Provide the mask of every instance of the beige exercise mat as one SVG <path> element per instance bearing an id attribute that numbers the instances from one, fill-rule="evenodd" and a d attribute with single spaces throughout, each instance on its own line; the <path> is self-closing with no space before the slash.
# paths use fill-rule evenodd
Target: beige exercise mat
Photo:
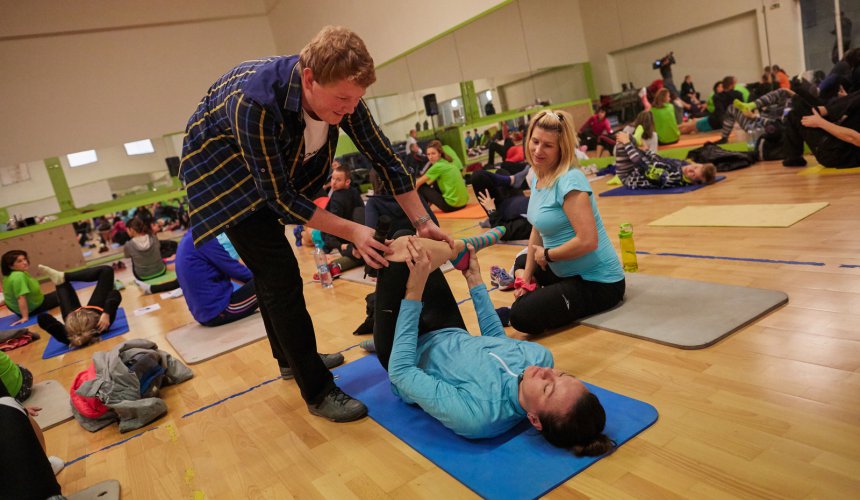
<path id="1" fill-rule="evenodd" d="M 700 349 L 710 345 L 779 306 L 788 302 L 788 295 L 780 291 L 712 283 L 636 273 L 626 273 L 626 292 L 622 304 L 608 311 L 582 319 L 581 324 L 685 349 Z"/>
<path id="2" fill-rule="evenodd" d="M 826 201 L 814 203 L 786 204 L 726 205 L 689 206 L 649 223 L 649 226 L 687 226 L 710 227 L 789 227 L 829 205 Z"/>
<path id="3" fill-rule="evenodd" d="M 373 279 L 364 276 L 364 266 L 360 266 L 344 272 L 340 275 L 340 279 L 353 282 L 366 284 L 375 287 L 377 282 Z M 454 269 L 453 265 L 446 261 L 440 268 L 444 274 Z"/>
<path id="4" fill-rule="evenodd" d="M 67 500 L 119 500 L 121 488 L 119 481 L 115 480 L 106 480 L 89 487 L 73 494 L 67 495 Z"/>
<path id="5" fill-rule="evenodd" d="M 187 364 L 195 364 L 234 350 L 267 337 L 261 314 L 256 312 L 250 316 L 226 325 L 214 327 L 207 327 L 195 322 L 179 328 L 168 333 L 166 337 L 168 341 Z"/>
<path id="6" fill-rule="evenodd" d="M 25 406 L 32 407 L 41 407 L 39 415 L 34 418 L 42 430 L 46 430 L 68 420 L 72 419 L 73 415 L 72 412 L 69 392 L 56 380 L 47 380 L 33 385 L 30 397 L 24 403 Z"/>

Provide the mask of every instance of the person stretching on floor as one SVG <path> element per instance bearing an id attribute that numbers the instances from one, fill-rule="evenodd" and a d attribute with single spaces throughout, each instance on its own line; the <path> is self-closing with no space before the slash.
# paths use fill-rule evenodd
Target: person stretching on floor
<path id="1" fill-rule="evenodd" d="M 2 286 L 5 305 L 20 318 L 9 325 L 14 326 L 28 322 L 31 316 L 35 316 L 58 306 L 59 304 L 56 292 L 42 293 L 39 282 L 29 274 L 30 264 L 27 252 L 20 250 L 9 250 L 0 259 L 0 264 L 2 268 Z"/>
<path id="2" fill-rule="evenodd" d="M 460 169 L 455 164 L 453 158 L 445 152 L 440 141 L 434 140 L 427 145 L 426 154 L 431 165 L 425 173 L 416 180 L 415 184 L 419 194 L 428 202 L 444 212 L 452 212 L 464 208 L 468 202 L 468 192 Z"/>
<path id="3" fill-rule="evenodd" d="M 152 233 L 150 227 L 147 223 L 136 216 L 128 225 L 127 230 L 131 238 L 124 246 L 124 256 L 131 258 L 133 274 L 135 278 L 135 282 L 145 294 L 158 293 L 174 290 L 180 286 L 178 280 L 173 280 L 155 285 L 150 285 L 145 281 L 157 278 L 166 274 L 168 270 L 161 256 L 159 240 Z"/>
<path id="4" fill-rule="evenodd" d="M 582 317 L 609 309 L 622 300 L 625 288 L 624 274 L 616 254 L 606 234 L 589 181 L 578 167 L 574 154 L 575 141 L 573 119 L 568 113 L 561 111 L 544 111 L 537 114 L 528 129 L 526 156 L 537 177 L 531 187 L 527 219 L 533 225 L 527 253 L 516 260 L 515 275 L 520 278 L 515 301 L 510 311 L 510 324 L 521 332 L 533 334 L 568 325 Z"/>
<path id="5" fill-rule="evenodd" d="M 442 272 L 435 267 L 447 257 L 449 248 L 414 237 L 401 237 L 392 244 L 405 243 L 405 262 L 397 262 L 392 258 L 388 267 L 381 270 L 378 282 L 374 342 L 380 363 L 388 371 L 393 392 L 406 403 L 415 404 L 457 434 L 470 439 L 490 438 L 505 433 L 526 418 L 552 445 L 572 450 L 576 455 L 598 456 L 611 451 L 615 444 L 603 433 L 606 419 L 605 411 L 598 398 L 580 381 L 573 376 L 553 368 L 554 362 L 550 351 L 538 344 L 508 338 L 495 312 L 482 279 L 474 248 L 469 244 L 468 265 L 463 271 L 477 314 L 481 335 L 473 336 L 467 331 L 458 306 Z"/>
<path id="6" fill-rule="evenodd" d="M 616 173 L 624 186 L 630 189 L 665 189 L 696 184 L 708 184 L 714 181 L 716 174 L 716 170 L 713 164 L 702 164 L 669 158 L 665 158 L 648 150 L 640 150 L 635 146 L 636 137 L 631 138 L 628 134 L 621 132 L 618 136 L 618 147 L 616 151 Z"/>
<path id="7" fill-rule="evenodd" d="M 818 104 L 812 96 L 796 96 L 792 103 L 792 110 L 786 118 L 785 140 L 784 149 L 786 157 L 782 165 L 789 167 L 799 167 L 807 165 L 803 155 L 803 143 L 807 143 L 816 159 L 823 167 L 842 168 L 860 167 L 860 89 L 846 96 L 833 99 L 825 106 L 812 106 Z"/>
<path id="8" fill-rule="evenodd" d="M 768 124 L 779 120 L 763 116 L 755 112 L 770 105 L 783 106 L 795 94 L 792 90 L 779 88 L 762 96 L 750 103 L 746 103 L 739 99 L 735 99 L 732 106 L 727 109 L 724 117 L 721 132 L 721 138 L 715 143 L 720 144 L 726 144 L 736 122 L 747 134 L 751 134 L 757 129 L 764 129 Z M 782 112 L 777 114 L 781 116 Z"/>
<path id="9" fill-rule="evenodd" d="M 43 314 L 37 317 L 39 326 L 46 331 L 60 343 L 74 347 L 85 346 L 92 342 L 102 333 L 109 329 L 115 320 L 122 296 L 114 287 L 114 270 L 108 266 L 99 266 L 66 273 L 41 265 L 40 270 L 47 275 L 56 286 L 59 303 L 64 324 L 49 314 Z M 87 306 L 82 306 L 76 292 L 71 284 L 72 281 L 87 282 L 97 282 Z"/>

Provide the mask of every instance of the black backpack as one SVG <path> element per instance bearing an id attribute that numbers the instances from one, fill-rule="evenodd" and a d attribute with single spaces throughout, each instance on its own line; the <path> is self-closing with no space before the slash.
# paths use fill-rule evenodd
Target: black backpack
<path id="1" fill-rule="evenodd" d="M 702 147 L 694 149 L 688 152 L 687 158 L 699 163 L 710 163 L 714 164 L 718 172 L 725 172 L 747 167 L 756 162 L 756 154 L 749 152 L 736 152 L 726 150 L 711 142 L 707 142 Z"/>

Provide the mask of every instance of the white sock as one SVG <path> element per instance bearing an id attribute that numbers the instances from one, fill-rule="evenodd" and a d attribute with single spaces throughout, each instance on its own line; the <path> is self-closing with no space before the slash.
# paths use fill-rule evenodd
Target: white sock
<path id="1" fill-rule="evenodd" d="M 51 281 L 56 285 L 62 284 L 65 280 L 65 276 L 63 272 L 54 269 L 39 263 L 38 267 L 44 274 L 48 276 Z"/>
<path id="2" fill-rule="evenodd" d="M 151 285 L 148 284 L 140 280 L 136 279 L 134 280 L 136 284 L 142 290 L 145 295 L 151 294 L 152 293 L 151 289 Z"/>
<path id="3" fill-rule="evenodd" d="M 53 471 L 56 476 L 60 471 L 62 471 L 66 463 L 61 458 L 54 456 L 49 456 L 48 459 L 51 465 Z"/>

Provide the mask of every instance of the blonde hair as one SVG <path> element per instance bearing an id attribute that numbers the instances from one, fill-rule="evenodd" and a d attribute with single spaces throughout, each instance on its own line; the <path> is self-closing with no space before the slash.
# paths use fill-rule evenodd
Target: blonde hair
<path id="1" fill-rule="evenodd" d="M 536 127 L 546 131 L 556 132 L 558 135 L 559 161 L 552 172 L 546 177 L 547 187 L 551 186 L 570 169 L 579 166 L 574 150 L 577 143 L 574 120 L 570 114 L 564 111 L 554 111 L 549 110 L 538 113 L 531 121 L 526 136 L 524 151 L 526 160 L 529 164 L 533 163 L 530 150 L 531 139 Z"/>
<path id="2" fill-rule="evenodd" d="M 374 63 L 362 39 L 348 28 L 341 26 L 325 26 L 301 51 L 299 57 L 300 68 L 308 68 L 312 71 L 314 80 L 323 85 L 343 80 L 347 80 L 363 88 L 367 88 L 376 81 Z"/>
<path id="3" fill-rule="evenodd" d="M 65 319 L 65 326 L 70 345 L 74 347 L 78 347 L 90 344 L 98 334 L 97 325 L 101 313 L 96 310 L 88 308 L 81 308 L 70 313 Z"/>

